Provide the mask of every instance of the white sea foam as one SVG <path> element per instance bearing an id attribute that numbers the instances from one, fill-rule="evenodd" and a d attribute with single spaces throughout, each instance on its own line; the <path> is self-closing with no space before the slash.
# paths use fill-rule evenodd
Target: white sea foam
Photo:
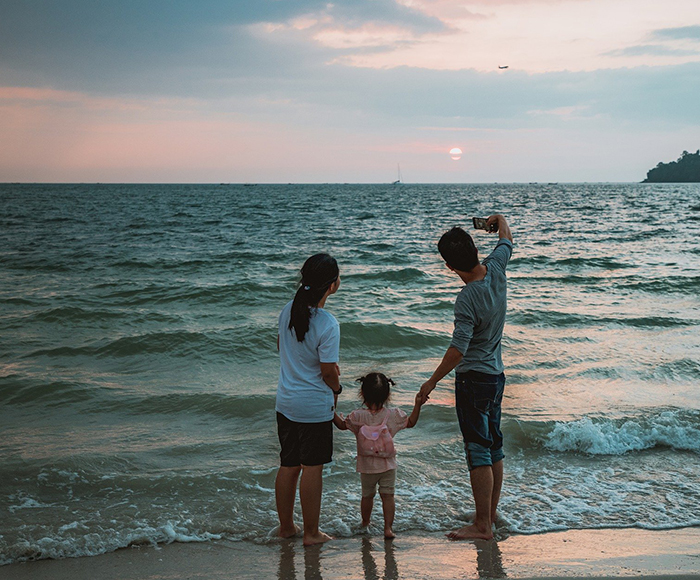
<path id="1" fill-rule="evenodd" d="M 79 521 L 61 527 L 57 535 L 40 537 L 35 539 L 23 538 L 9 546 L 5 546 L 0 554 L 0 565 L 21 561 L 98 555 L 132 545 L 149 544 L 155 546 L 159 544 L 169 544 L 175 542 L 203 542 L 223 538 L 222 534 L 205 531 L 194 531 L 191 527 L 192 521 L 173 522 L 169 521 L 157 527 L 143 523 L 135 522 L 133 527 L 121 530 L 100 527 L 99 531 L 85 533 L 86 526 Z M 78 530 L 80 533 L 69 534 L 73 530 Z"/>
<path id="2" fill-rule="evenodd" d="M 696 413 L 673 411 L 665 411 L 652 416 L 625 420 L 584 418 L 569 422 L 557 422 L 548 434 L 544 445 L 548 449 L 555 451 L 568 451 L 581 452 L 593 455 L 618 455 L 658 447 L 666 447 L 682 450 L 700 452 L 700 422 Z"/>
<path id="3" fill-rule="evenodd" d="M 30 497 L 17 498 L 20 500 L 20 503 L 16 505 L 12 505 L 8 506 L 8 510 L 12 513 L 24 509 L 28 509 L 48 507 L 49 504 L 45 504 L 38 501 Z"/>

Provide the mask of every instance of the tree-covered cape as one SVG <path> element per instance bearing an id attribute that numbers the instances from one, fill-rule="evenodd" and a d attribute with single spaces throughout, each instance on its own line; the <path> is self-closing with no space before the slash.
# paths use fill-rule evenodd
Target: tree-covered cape
<path id="1" fill-rule="evenodd" d="M 660 162 L 656 167 L 647 172 L 647 176 L 643 183 L 664 182 L 700 182 L 700 149 L 695 153 L 689 153 L 685 150 L 677 161 L 673 161 L 669 163 L 664 163 Z"/>

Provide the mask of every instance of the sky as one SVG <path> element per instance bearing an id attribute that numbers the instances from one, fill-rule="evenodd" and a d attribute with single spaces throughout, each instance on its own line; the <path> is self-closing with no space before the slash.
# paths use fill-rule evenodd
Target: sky
<path id="1" fill-rule="evenodd" d="M 396 180 L 398 164 L 405 183 L 640 181 L 655 164 L 700 148 L 700 1 L 694 0 L 353 0 L 330 2 L 311 0 L 3 0 L 0 4 L 0 182 L 9 182 L 384 183 Z M 457 160 L 448 152 L 457 146 L 464 152 Z"/>

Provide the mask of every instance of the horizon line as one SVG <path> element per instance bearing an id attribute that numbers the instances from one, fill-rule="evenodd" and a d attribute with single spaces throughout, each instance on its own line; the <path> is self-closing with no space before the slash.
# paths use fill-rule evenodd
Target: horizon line
<path id="1" fill-rule="evenodd" d="M 633 181 L 502 181 L 458 182 L 404 182 L 397 184 L 390 182 L 331 182 L 327 181 L 309 182 L 174 182 L 163 182 L 155 181 L 151 182 L 109 181 L 98 182 L 86 181 L 55 181 L 0 181 L 0 185 L 204 185 L 237 186 L 280 185 L 382 185 L 400 187 L 407 185 L 551 185 L 574 184 L 651 184 L 666 183 L 673 184 L 696 183 L 700 182 L 655 182 Z"/>

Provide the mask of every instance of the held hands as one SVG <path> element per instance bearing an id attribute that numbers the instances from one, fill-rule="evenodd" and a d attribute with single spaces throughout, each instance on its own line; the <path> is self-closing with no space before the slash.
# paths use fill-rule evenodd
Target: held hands
<path id="1" fill-rule="evenodd" d="M 421 405 L 425 404 L 429 398 L 430 393 L 434 390 L 436 384 L 430 381 L 426 381 L 421 387 L 419 392 L 416 396 L 416 403 L 420 397 Z"/>

